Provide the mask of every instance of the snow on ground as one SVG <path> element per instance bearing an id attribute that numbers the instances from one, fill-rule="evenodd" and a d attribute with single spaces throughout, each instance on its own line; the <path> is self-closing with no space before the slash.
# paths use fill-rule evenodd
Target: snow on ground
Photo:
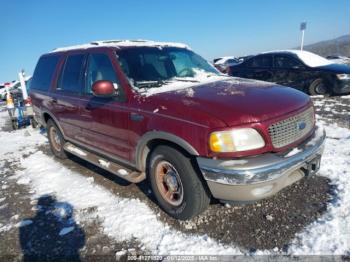
<path id="1" fill-rule="evenodd" d="M 3 144 L 0 148 L 0 165 L 5 160 L 20 160 L 21 169 L 11 178 L 16 179 L 18 183 L 31 187 L 34 199 L 46 194 L 54 194 L 59 201 L 66 201 L 73 205 L 75 210 L 75 218 L 78 223 L 84 221 L 100 220 L 103 232 L 118 241 L 126 241 L 134 239 L 142 243 L 147 250 L 151 250 L 156 254 L 237 254 L 249 251 L 240 250 L 234 246 L 223 245 L 205 235 L 193 234 L 187 234 L 177 231 L 158 219 L 158 215 L 142 201 L 138 199 L 123 198 L 95 183 L 93 179 L 84 176 L 67 168 L 51 157 L 36 149 L 35 146 L 46 143 L 47 139 L 36 130 L 29 128 L 12 132 L 6 132 L 0 131 L 0 137 Z M 350 215 L 350 181 L 349 177 L 350 155 L 350 130 L 333 125 L 326 125 L 327 140 L 321 168 L 320 175 L 330 178 L 337 189 L 337 200 L 330 203 L 326 214 L 298 234 L 287 252 L 289 254 L 350 254 L 350 223 L 348 223 Z M 5 112 L 0 112 L 0 124 L 4 127 L 4 120 L 7 116 Z M 256 253 L 260 254 L 277 253 L 277 250 L 263 250 Z M 86 215 L 86 210 L 92 210 L 90 214 Z M 24 159 L 23 155 L 32 153 Z"/>
<path id="2" fill-rule="evenodd" d="M 24 155 L 34 151 L 36 151 L 35 146 L 47 142 L 46 138 L 36 130 L 35 130 L 30 127 L 28 128 L 10 132 L 0 132 L 1 145 L 0 148 L 0 167 L 4 160 L 10 160 L 14 158 L 17 159 Z M 3 111 L 5 112 L 0 112 L 0 127 L 5 126 L 5 122 L 8 117 L 7 111 Z"/>
<path id="3" fill-rule="evenodd" d="M 17 172 L 18 178 L 28 177 L 31 181 L 30 185 L 36 192 L 34 197 L 39 197 L 46 194 L 54 194 L 61 201 L 66 201 L 73 205 L 77 213 L 75 219 L 80 222 L 85 219 L 86 214 L 78 212 L 96 207 L 96 211 L 89 215 L 89 219 L 100 219 L 105 233 L 118 241 L 126 241 L 135 238 L 144 244 L 145 248 L 161 254 L 238 254 L 239 250 L 235 247 L 226 247 L 220 244 L 204 235 L 188 235 L 175 231 L 157 219 L 157 214 L 153 211 L 144 203 L 137 199 L 132 199 L 122 198 L 110 192 L 101 186 L 93 183 L 89 180 L 78 173 L 71 171 L 42 152 L 38 151 L 27 158 L 21 160 L 21 164 L 25 169 Z"/>
<path id="4" fill-rule="evenodd" d="M 350 225 L 349 221 L 350 217 L 350 181 L 349 177 L 350 173 L 350 130 L 345 128 L 341 128 L 335 124 L 326 126 L 327 138 L 325 150 L 322 160 L 321 168 L 319 174 L 323 176 L 328 177 L 337 188 L 337 195 L 338 199 L 333 203 L 329 204 L 327 213 L 321 218 L 309 226 L 305 231 L 300 233 L 296 238 L 288 252 L 295 255 L 306 254 L 350 254 Z"/>

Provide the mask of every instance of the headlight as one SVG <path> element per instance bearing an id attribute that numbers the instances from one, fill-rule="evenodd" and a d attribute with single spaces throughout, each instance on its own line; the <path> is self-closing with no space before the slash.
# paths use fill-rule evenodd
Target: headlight
<path id="1" fill-rule="evenodd" d="M 339 80 L 346 80 L 350 79 L 350 74 L 338 74 L 336 75 Z"/>
<path id="2" fill-rule="evenodd" d="M 251 128 L 242 128 L 240 129 L 236 129 L 228 131 L 219 131 L 211 133 L 210 136 L 209 143 L 211 151 L 216 152 L 230 152 L 243 151 L 261 148 L 265 146 L 265 142 L 259 133 L 255 129 Z"/>

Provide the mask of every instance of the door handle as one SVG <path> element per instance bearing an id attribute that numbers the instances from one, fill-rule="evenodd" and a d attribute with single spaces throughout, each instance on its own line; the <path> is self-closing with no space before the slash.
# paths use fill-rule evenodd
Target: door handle
<path id="1" fill-rule="evenodd" d="M 130 117 L 132 121 L 137 122 L 139 122 L 143 120 L 144 118 L 144 116 L 137 113 L 131 113 Z"/>

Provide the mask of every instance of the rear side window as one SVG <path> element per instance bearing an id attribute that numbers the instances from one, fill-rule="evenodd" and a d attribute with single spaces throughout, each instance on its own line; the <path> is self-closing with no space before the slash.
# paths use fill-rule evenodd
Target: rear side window
<path id="1" fill-rule="evenodd" d="M 265 56 L 257 56 L 248 60 L 246 63 L 247 68 L 248 67 L 257 68 L 268 68 L 272 67 L 272 56 L 267 56 L 263 55 Z"/>
<path id="2" fill-rule="evenodd" d="M 45 56 L 40 58 L 35 69 L 31 84 L 31 89 L 34 89 L 46 91 L 50 88 L 50 85 L 57 65 L 59 60 L 59 56 Z"/>
<path id="3" fill-rule="evenodd" d="M 59 82 L 58 87 L 59 90 L 62 90 L 70 92 L 77 93 L 81 92 L 83 85 L 83 72 L 84 68 L 85 56 L 84 54 L 77 54 L 75 55 L 71 55 L 67 57 L 63 70 L 61 73 Z"/>

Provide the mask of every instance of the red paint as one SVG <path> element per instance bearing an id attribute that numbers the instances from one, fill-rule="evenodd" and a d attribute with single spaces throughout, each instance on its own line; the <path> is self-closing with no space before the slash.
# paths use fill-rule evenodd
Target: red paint
<path id="1" fill-rule="evenodd" d="M 93 90 L 94 95 L 99 96 L 113 96 L 115 93 L 114 87 L 112 82 L 108 81 L 100 80 L 94 83 L 92 87 L 92 92 Z"/>
<path id="2" fill-rule="evenodd" d="M 142 136 L 149 131 L 162 131 L 170 133 L 188 142 L 201 156 L 230 158 L 250 155 L 254 155 L 277 150 L 273 148 L 267 130 L 269 125 L 305 109 L 312 104 L 311 99 L 303 93 L 291 88 L 244 79 L 231 82 L 221 81 L 194 87 L 194 95 L 190 97 L 185 92 L 177 91 L 166 92 L 147 97 L 137 93 L 131 87 L 120 67 L 115 54 L 116 48 L 97 47 L 89 49 L 74 51 L 74 53 L 103 52 L 109 55 L 120 82 L 120 86 L 125 92 L 125 101 L 119 101 L 111 99 L 103 102 L 94 99 L 93 95 L 86 95 L 66 96 L 55 89 L 59 74 L 56 71 L 49 93 L 37 91 L 32 86 L 31 93 L 33 103 L 39 112 L 47 111 L 52 113 L 58 120 L 67 136 L 87 145 L 104 151 L 114 156 L 133 162 L 135 158 L 135 151 L 137 144 Z M 255 127 L 265 140 L 266 146 L 261 149 L 237 153 L 213 154 L 208 147 L 208 139 L 211 132 L 218 130 L 224 130 L 239 127 Z M 132 121 L 130 117 L 131 112 L 143 116 L 143 120 L 138 122 Z M 98 91 L 109 93 L 110 86 L 106 83 L 102 83 Z M 280 150 L 294 147 L 296 143 Z M 63 58 L 57 69 L 62 68 Z"/>

